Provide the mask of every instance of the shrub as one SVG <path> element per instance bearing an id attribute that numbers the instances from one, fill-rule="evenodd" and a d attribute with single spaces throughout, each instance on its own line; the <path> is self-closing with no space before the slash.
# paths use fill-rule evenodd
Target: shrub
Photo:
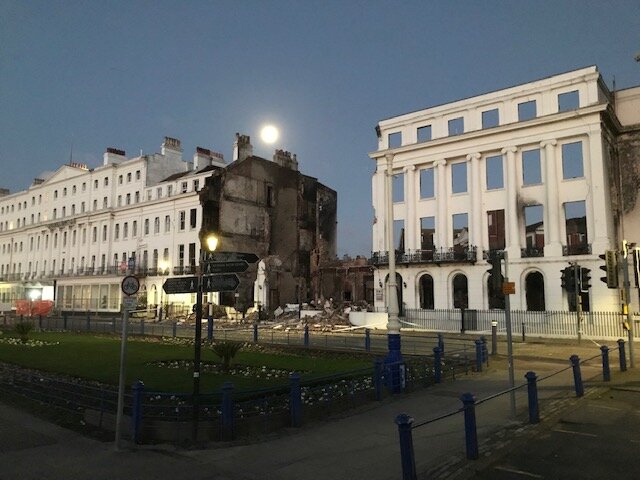
<path id="1" fill-rule="evenodd" d="M 211 347 L 214 353 L 221 359 L 223 371 L 228 372 L 231 361 L 235 356 L 241 349 L 243 345 L 241 342 L 231 341 L 220 341 L 222 342 L 217 342 Z"/>
<path id="2" fill-rule="evenodd" d="M 15 325 L 14 330 L 18 334 L 20 339 L 22 343 L 26 343 L 28 339 L 29 334 L 33 328 L 33 324 L 26 322 L 20 322 Z"/>

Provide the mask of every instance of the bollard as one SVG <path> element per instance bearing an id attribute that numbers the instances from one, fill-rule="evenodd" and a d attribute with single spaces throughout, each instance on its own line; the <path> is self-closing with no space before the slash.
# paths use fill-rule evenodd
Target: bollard
<path id="1" fill-rule="evenodd" d="M 402 474 L 402 480 L 417 480 L 412 434 L 412 428 L 413 418 L 406 414 L 400 414 L 396 417 L 395 422 L 398 427 L 400 446 Z"/>
<path id="2" fill-rule="evenodd" d="M 144 385 L 142 381 L 138 380 L 132 385 L 132 394 L 133 398 L 132 403 L 132 436 L 134 443 L 138 444 L 141 440 L 141 432 L 143 412 L 143 407 Z"/>
<path id="3" fill-rule="evenodd" d="M 521 324 L 522 330 L 522 341 L 523 343 L 526 342 L 525 328 L 525 324 L 524 319 Z"/>
<path id="4" fill-rule="evenodd" d="M 368 329 L 365 329 L 365 351 L 370 352 L 371 348 L 371 342 L 370 333 L 370 329 L 366 328 Z"/>
<path id="5" fill-rule="evenodd" d="M 174 339 L 177 335 L 177 322 L 174 321 L 172 324 L 172 335 Z"/>
<path id="6" fill-rule="evenodd" d="M 584 394 L 584 388 L 581 375 L 580 364 L 579 356 L 573 355 L 569 358 L 573 368 L 574 383 L 575 385 L 576 396 L 581 398 Z"/>
<path id="7" fill-rule="evenodd" d="M 309 347 L 309 329 L 308 325 L 305 325 L 304 328 L 304 338 L 303 336 L 304 345 L 305 347 Z"/>
<path id="8" fill-rule="evenodd" d="M 475 406 L 475 397 L 470 393 L 466 393 L 461 396 L 464 412 L 465 434 L 466 451 L 467 459 L 476 460 L 479 455 L 478 450 L 477 431 L 476 427 Z"/>
<path id="9" fill-rule="evenodd" d="M 213 318 L 210 314 L 208 318 L 207 329 L 207 338 L 208 342 L 212 342 L 213 340 Z"/>
<path id="10" fill-rule="evenodd" d="M 530 371 L 525 374 L 526 381 L 527 379 L 528 395 L 529 417 L 529 422 L 533 424 L 539 423 L 540 420 L 539 415 L 539 409 L 537 387 L 537 377 L 534 371 Z"/>
<path id="11" fill-rule="evenodd" d="M 433 347 L 434 357 L 434 381 L 436 384 L 441 383 L 442 379 L 442 353 L 440 347 Z"/>
<path id="12" fill-rule="evenodd" d="M 257 323 L 254 323 L 253 328 L 253 341 L 254 343 L 258 343 L 258 327 Z"/>
<path id="13" fill-rule="evenodd" d="M 476 360 L 476 371 L 478 372 L 482 372 L 482 341 L 478 338 L 476 341 L 475 339 Z"/>
<path id="14" fill-rule="evenodd" d="M 63 329 L 66 330 L 67 330 L 67 322 L 68 320 L 67 315 L 65 312 L 63 315 Z"/>
<path id="15" fill-rule="evenodd" d="M 38 320 L 39 324 L 39 330 L 42 331 L 42 315 L 37 316 L 40 318 Z"/>
<path id="16" fill-rule="evenodd" d="M 441 356 L 444 357 L 445 349 L 444 338 L 443 334 L 439 333 L 438 332 L 437 338 L 438 336 L 438 345 L 437 345 L 440 350 Z"/>
<path id="17" fill-rule="evenodd" d="M 300 374 L 294 371 L 290 376 L 290 402 L 291 424 L 292 427 L 300 427 L 302 418 L 302 402 L 301 397 Z"/>
<path id="18" fill-rule="evenodd" d="M 627 370 L 626 358 L 625 349 L 625 341 L 622 339 L 620 339 L 616 342 L 618 343 L 619 352 L 620 372 L 621 370 L 623 372 Z"/>
<path id="19" fill-rule="evenodd" d="M 482 336 L 481 335 L 480 339 L 482 342 L 482 360 L 484 364 L 489 365 L 487 342 L 486 337 Z"/>
<path id="20" fill-rule="evenodd" d="M 140 335 L 144 335 L 145 324 L 144 319 L 141 319 L 140 322 Z"/>
<path id="21" fill-rule="evenodd" d="M 609 357 L 609 350 L 608 346 L 604 345 L 600 347 L 602 354 L 602 359 L 603 377 L 603 381 L 607 382 L 611 380 L 610 368 Z"/>
<path id="22" fill-rule="evenodd" d="M 233 384 L 230 382 L 224 382 L 222 389 L 221 421 L 222 425 L 222 440 L 232 440 L 234 436 L 233 413 Z"/>
<path id="23" fill-rule="evenodd" d="M 91 330 L 90 321 L 90 316 L 89 312 L 87 312 L 86 321 L 86 331 L 90 331 Z"/>
<path id="24" fill-rule="evenodd" d="M 380 358 L 376 358 L 374 361 L 374 372 L 373 379 L 375 394 L 375 398 L 378 402 L 382 399 L 383 371 L 383 360 Z"/>
<path id="25" fill-rule="evenodd" d="M 491 324 L 492 340 L 491 355 L 493 356 L 497 355 L 497 330 L 498 322 L 496 321 L 492 321 Z"/>

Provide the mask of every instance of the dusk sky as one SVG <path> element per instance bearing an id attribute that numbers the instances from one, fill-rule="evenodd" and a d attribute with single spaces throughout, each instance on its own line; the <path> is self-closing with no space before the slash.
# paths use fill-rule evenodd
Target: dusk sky
<path id="1" fill-rule="evenodd" d="M 373 212 L 371 206 L 371 177 L 374 162 L 366 155 L 376 148 L 375 124 L 381 119 L 596 64 L 610 89 L 615 76 L 617 89 L 640 84 L 640 63 L 633 59 L 640 50 L 640 1 L 459 1 L 455 2 L 365 1 L 56 1 L 0 0 L 0 187 L 23 190 L 43 171 L 52 171 L 72 159 L 94 167 L 101 163 L 106 146 L 124 149 L 129 157 L 159 151 L 164 135 L 181 139 L 185 158 L 190 160 L 197 145 L 219 151 L 230 162 L 235 131 L 250 135 L 255 154 L 271 159 L 273 148 L 260 142 L 259 127 L 270 122 L 279 128 L 282 136 L 276 146 L 297 154 L 300 170 L 338 191 L 338 254 L 370 255 Z"/>

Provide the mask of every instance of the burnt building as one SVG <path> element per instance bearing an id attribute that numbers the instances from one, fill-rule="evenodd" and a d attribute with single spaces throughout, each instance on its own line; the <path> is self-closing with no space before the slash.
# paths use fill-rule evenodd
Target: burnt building
<path id="1" fill-rule="evenodd" d="M 211 174 L 200 194 L 203 216 L 203 229 L 217 234 L 219 241 L 218 251 L 255 253 L 261 260 L 241 275 L 241 284 L 235 293 L 221 295 L 221 303 L 233 305 L 243 311 L 252 306 L 260 306 L 271 311 L 283 304 L 303 302 L 317 298 L 319 290 L 319 268 L 336 258 L 337 196 L 335 191 L 299 171 L 296 155 L 278 149 L 270 160 L 253 155 L 249 136 L 236 134 L 232 164 Z"/>

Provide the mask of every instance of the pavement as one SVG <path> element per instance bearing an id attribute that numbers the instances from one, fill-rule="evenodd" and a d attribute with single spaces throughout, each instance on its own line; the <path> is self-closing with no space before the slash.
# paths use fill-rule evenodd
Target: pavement
<path id="1" fill-rule="evenodd" d="M 208 449 L 188 450 L 168 445 L 132 446 L 116 452 L 113 443 L 104 443 L 62 428 L 0 403 L 0 480 L 25 479 L 122 479 L 223 480 L 356 479 L 381 480 L 401 478 L 398 431 L 393 419 L 400 413 L 412 415 L 416 425 L 458 410 L 462 392 L 472 392 L 478 402 L 504 391 L 509 385 L 505 343 L 500 342 L 497 355 L 482 373 L 473 373 L 451 381 L 368 405 L 344 416 L 325 419 L 256 443 L 234 444 L 211 444 Z M 611 354 L 611 381 L 603 383 L 599 345 L 592 341 L 572 342 L 530 340 L 514 344 L 514 368 L 516 385 L 523 384 L 526 371 L 534 371 L 538 374 L 541 422 L 535 425 L 528 424 L 526 390 L 521 388 L 515 395 L 516 417 L 510 415 L 510 394 L 499 395 L 476 406 L 480 459 L 466 460 L 462 414 L 458 414 L 412 429 L 418 479 L 461 479 L 465 478 L 508 479 L 545 478 L 549 479 L 638 478 L 640 434 L 640 367 L 619 372 L 617 352 Z M 594 358 L 581 367 L 586 388 L 584 397 L 576 398 L 568 358 L 575 353 L 583 359 Z"/>

